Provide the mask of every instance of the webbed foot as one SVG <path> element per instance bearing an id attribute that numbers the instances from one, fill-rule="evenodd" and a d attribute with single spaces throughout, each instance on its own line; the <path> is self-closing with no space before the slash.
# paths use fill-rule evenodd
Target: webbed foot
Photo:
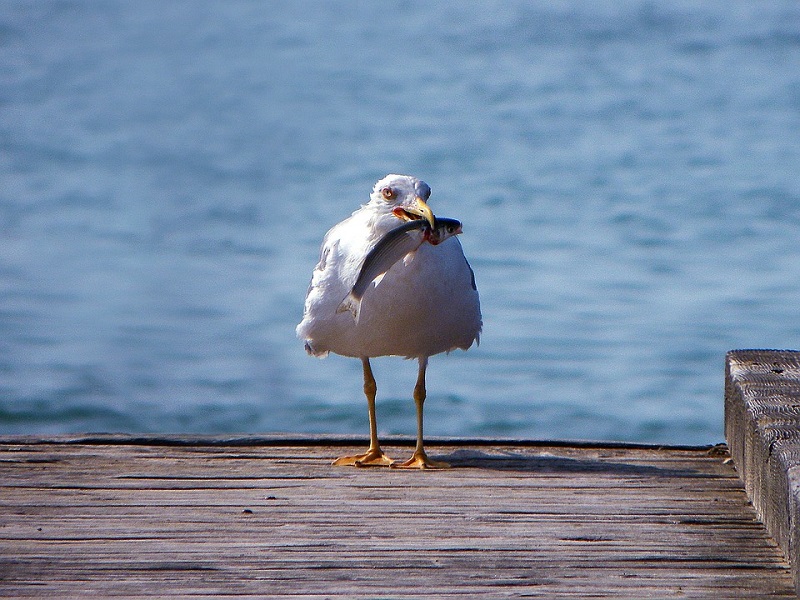
<path id="1" fill-rule="evenodd" d="M 383 453 L 380 449 L 369 449 L 366 453 L 352 456 L 344 456 L 337 459 L 331 464 L 334 466 L 378 467 L 387 466 L 392 466 L 395 462 Z"/>
<path id="2" fill-rule="evenodd" d="M 391 464 L 392 468 L 405 469 L 447 469 L 451 468 L 451 464 L 440 461 L 431 460 L 424 451 L 415 451 L 414 455 L 408 460 L 402 463 L 397 463 Z"/>

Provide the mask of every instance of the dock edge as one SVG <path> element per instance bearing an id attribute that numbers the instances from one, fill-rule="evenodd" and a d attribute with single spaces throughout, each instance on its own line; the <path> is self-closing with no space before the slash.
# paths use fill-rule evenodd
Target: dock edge
<path id="1" fill-rule="evenodd" d="M 736 470 L 743 482 L 746 491 L 760 518 L 781 548 L 790 564 L 797 592 L 800 597 L 800 352 L 788 350 L 733 350 L 726 354 L 725 399 L 725 435 Z"/>

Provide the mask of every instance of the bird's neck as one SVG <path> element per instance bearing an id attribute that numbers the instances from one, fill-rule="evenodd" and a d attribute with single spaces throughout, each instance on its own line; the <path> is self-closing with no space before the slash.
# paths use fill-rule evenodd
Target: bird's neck
<path id="1" fill-rule="evenodd" d="M 366 224 L 370 231 L 373 231 L 376 237 L 376 240 L 381 238 L 387 233 L 393 229 L 403 224 L 403 221 L 397 217 L 384 207 L 375 207 L 368 204 L 361 209 L 366 211 L 365 216 L 367 220 Z"/>

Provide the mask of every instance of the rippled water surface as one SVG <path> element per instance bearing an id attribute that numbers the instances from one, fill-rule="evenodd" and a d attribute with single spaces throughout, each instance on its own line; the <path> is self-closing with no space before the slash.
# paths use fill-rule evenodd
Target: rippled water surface
<path id="1" fill-rule="evenodd" d="M 374 182 L 388 172 L 412 173 L 431 184 L 434 211 L 464 221 L 462 244 L 475 270 L 485 316 L 481 347 L 431 359 L 425 430 L 432 435 L 580 438 L 682 443 L 717 443 L 722 437 L 724 353 L 736 347 L 800 347 L 800 5 L 794 2 L 501 2 L 476 5 L 458 2 L 39 2 L 6 0 L 0 11 L 0 433 L 109 432 L 368 432 L 359 361 L 334 357 L 321 361 L 308 357 L 293 333 L 323 233 L 365 201 Z M 413 362 L 389 358 L 374 361 L 379 384 L 378 419 L 383 433 L 414 433 Z"/>

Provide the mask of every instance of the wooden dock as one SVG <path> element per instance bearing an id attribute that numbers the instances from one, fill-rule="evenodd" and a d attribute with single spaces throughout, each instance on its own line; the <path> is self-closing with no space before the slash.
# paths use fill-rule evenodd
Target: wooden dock
<path id="1" fill-rule="evenodd" d="M 616 446 L 461 443 L 431 444 L 432 454 L 454 463 L 450 471 L 412 472 L 383 469 L 331 468 L 330 458 L 354 449 L 333 440 L 116 439 L 6 440 L 0 454 L 0 597 L 129 597 L 196 596 L 418 598 L 502 597 L 581 598 L 795 598 L 789 565 L 756 516 L 724 448 L 655 448 Z M 386 445 L 396 456 L 410 453 L 410 446 Z"/>
<path id="2" fill-rule="evenodd" d="M 348 438 L 210 438 L 109 436 L 74 438 L 8 437 L 0 439 L 0 597 L 114 597 L 403 598 L 796 598 L 790 548 L 781 549 L 779 535 L 771 535 L 747 495 L 726 447 L 653 447 L 632 445 L 475 440 L 434 440 L 430 445 L 431 456 L 453 463 L 452 470 L 424 472 L 330 467 L 331 458 L 359 449 L 365 441 Z M 411 453 L 411 440 L 393 438 L 384 448 L 397 458 Z M 741 388 L 743 370 L 736 368 L 728 391 Z"/>

